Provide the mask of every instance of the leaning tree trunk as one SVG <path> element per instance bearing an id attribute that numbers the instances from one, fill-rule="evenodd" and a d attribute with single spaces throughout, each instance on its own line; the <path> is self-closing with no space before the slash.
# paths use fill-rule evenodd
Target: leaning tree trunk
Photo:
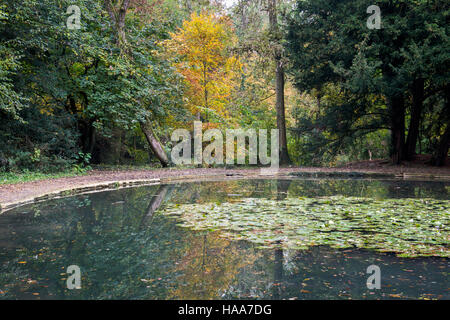
<path id="1" fill-rule="evenodd" d="M 124 0 L 121 2 L 112 2 L 112 0 L 104 0 L 105 7 L 115 28 L 117 40 L 117 44 L 122 54 L 129 55 L 125 30 L 125 22 L 126 14 L 132 0 Z M 140 123 L 143 132 L 148 142 L 151 149 L 156 156 L 160 161 L 163 167 L 167 167 L 169 163 L 168 157 L 162 147 L 158 138 L 154 133 L 149 121 Z"/>
<path id="2" fill-rule="evenodd" d="M 412 96 L 413 100 L 411 112 L 411 117 L 405 149 L 404 160 L 412 160 L 415 154 L 416 146 L 418 138 L 419 130 L 424 97 L 424 79 L 419 79 L 414 81 L 412 91 Z"/>
<path id="3" fill-rule="evenodd" d="M 166 198 L 167 195 L 170 188 L 169 185 L 160 185 L 158 190 L 156 194 L 152 197 L 144 216 L 141 222 L 141 226 L 143 227 L 147 225 L 149 221 L 153 219 L 154 215 L 153 215 L 155 211 L 159 209 Z"/>
<path id="4" fill-rule="evenodd" d="M 163 149 L 159 140 L 155 134 L 150 124 L 146 123 L 141 123 L 141 128 L 148 142 L 151 149 L 160 162 L 163 167 L 167 167 L 169 163 L 169 159 L 168 159 L 167 155 Z"/>

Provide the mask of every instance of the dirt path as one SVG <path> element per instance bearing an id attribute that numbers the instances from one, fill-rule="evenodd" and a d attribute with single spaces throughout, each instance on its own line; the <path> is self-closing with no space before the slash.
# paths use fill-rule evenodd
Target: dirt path
<path id="1" fill-rule="evenodd" d="M 160 178 L 162 182 L 175 178 L 186 179 L 191 179 L 211 177 L 244 176 L 259 176 L 261 172 L 260 169 L 210 169 L 206 168 L 192 169 L 180 169 L 172 168 L 170 169 L 140 170 L 116 171 L 99 171 L 95 170 L 84 176 L 61 178 L 6 185 L 0 185 L 0 210 L 9 208 L 19 203 L 31 202 L 42 198 L 44 199 L 50 197 L 45 195 L 56 195 L 65 191 L 83 188 L 80 192 L 106 188 L 124 186 L 136 184 L 151 183 L 153 179 L 157 179 L 152 182 L 158 182 Z M 433 167 L 417 166 L 391 166 L 379 161 L 373 161 L 362 163 L 355 163 L 348 166 L 336 168 L 315 168 L 309 167 L 295 168 L 283 168 L 279 169 L 279 175 L 288 175 L 293 172 L 312 173 L 352 172 L 392 174 L 399 175 L 420 175 L 432 177 L 445 176 L 450 177 L 450 167 L 437 168 Z"/>

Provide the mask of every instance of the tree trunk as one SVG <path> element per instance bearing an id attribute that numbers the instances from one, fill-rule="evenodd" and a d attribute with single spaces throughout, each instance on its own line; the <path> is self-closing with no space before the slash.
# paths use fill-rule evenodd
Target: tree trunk
<path id="1" fill-rule="evenodd" d="M 127 11 L 130 5 L 130 0 L 124 0 L 120 2 L 114 4 L 109 0 L 104 0 L 105 7 L 113 23 L 116 30 L 117 43 L 122 53 L 129 55 L 127 44 L 125 29 L 125 20 Z M 160 161 L 163 167 L 167 167 L 169 163 L 168 158 L 152 128 L 148 121 L 140 124 L 143 132 L 149 144 L 151 149 L 156 156 Z"/>
<path id="2" fill-rule="evenodd" d="M 389 99 L 390 110 L 391 114 L 391 156 L 393 164 L 401 164 L 401 160 L 403 159 L 405 142 L 405 115 L 404 98 L 401 96 L 396 96 Z"/>
<path id="3" fill-rule="evenodd" d="M 169 163 L 168 157 L 167 156 L 160 143 L 160 142 L 157 137 L 154 133 L 153 130 L 148 122 L 146 123 L 141 123 L 141 128 L 148 142 L 151 149 L 161 163 L 162 167 L 167 167 Z"/>
<path id="4" fill-rule="evenodd" d="M 445 116 L 447 124 L 446 129 L 444 133 L 440 138 L 439 145 L 433 157 L 432 161 L 433 165 L 438 166 L 444 166 L 446 163 L 450 142 L 450 86 L 447 86 L 445 90 L 446 94 Z"/>
<path id="5" fill-rule="evenodd" d="M 153 219 L 153 215 L 155 211 L 159 209 L 166 197 L 169 190 L 169 186 L 167 185 L 161 185 L 158 190 L 157 192 L 152 198 L 148 206 L 144 216 L 141 223 L 141 226 L 145 226 Z"/>
<path id="6" fill-rule="evenodd" d="M 191 0 L 186 0 L 185 5 L 187 9 L 189 14 L 191 14 L 193 10 L 192 9 L 192 5 Z"/>
<path id="7" fill-rule="evenodd" d="M 80 140 L 81 148 L 83 153 L 89 153 L 92 155 L 95 143 L 95 128 L 93 125 L 93 120 L 78 119 L 78 129 L 80 133 Z"/>
<path id="8" fill-rule="evenodd" d="M 77 111 L 76 102 L 73 96 L 69 94 L 68 100 L 68 104 L 65 109 L 73 115 L 77 117 L 77 129 L 80 134 L 80 138 L 79 139 L 82 151 L 85 153 L 90 153 L 92 156 L 96 139 L 96 131 L 93 125 L 94 119 L 87 120 L 81 118 L 77 116 Z M 88 104 L 86 94 L 84 94 L 85 98 L 85 107 L 86 109 Z M 91 161 L 93 160 L 93 156 L 91 159 Z"/>
<path id="9" fill-rule="evenodd" d="M 269 0 L 269 7 L 268 5 L 270 27 L 272 36 L 277 43 L 275 44 L 274 55 L 276 66 L 276 100 L 277 122 L 277 128 L 279 131 L 279 161 L 280 165 L 286 165 L 291 163 L 288 152 L 287 145 L 286 125 L 285 116 L 285 103 L 284 94 L 285 78 L 284 69 L 282 63 L 282 56 L 279 48 L 278 47 L 279 43 L 277 13 L 277 0 Z"/>
<path id="10" fill-rule="evenodd" d="M 112 3 L 111 0 L 104 0 L 105 6 L 108 13 L 113 23 L 116 30 L 116 38 L 117 44 L 121 50 L 122 53 L 126 54 L 130 53 L 128 51 L 125 30 L 125 20 L 126 14 L 130 4 L 130 0 L 124 0 L 115 4 Z"/>
<path id="11" fill-rule="evenodd" d="M 96 130 L 92 122 L 91 122 L 89 126 L 89 133 L 88 144 L 85 153 L 87 153 L 91 154 L 92 157 L 94 149 L 94 148 L 96 140 Z"/>
<path id="12" fill-rule="evenodd" d="M 439 146 L 435 156 L 434 155 L 433 164 L 436 166 L 445 166 L 448 154 L 448 152 L 450 144 L 450 121 L 449 121 L 445 132 L 442 137 L 441 135 Z"/>
<path id="13" fill-rule="evenodd" d="M 284 256 L 283 249 L 281 248 L 276 248 L 274 254 L 274 284 L 277 284 L 272 287 L 272 298 L 276 300 L 279 300 L 281 295 L 281 287 L 280 285 L 283 280 L 283 266 Z M 281 241 L 277 243 L 281 244 Z"/>
<path id="14" fill-rule="evenodd" d="M 289 186 L 291 185 L 292 181 L 293 180 L 278 180 L 277 183 L 277 200 L 283 200 L 287 198 Z"/>
<path id="15" fill-rule="evenodd" d="M 405 150 L 404 159 L 408 160 L 412 160 L 415 154 L 416 146 L 419 132 L 419 128 L 423 106 L 424 94 L 424 79 L 418 79 L 414 81 L 412 89 L 412 96 L 413 100 L 411 112 L 411 117 L 406 144 Z"/>
<path id="16" fill-rule="evenodd" d="M 284 86 L 285 82 L 284 76 L 284 71 L 280 61 L 277 61 L 276 80 L 276 100 L 277 122 L 277 127 L 279 131 L 280 163 L 282 165 L 286 165 L 291 163 L 288 152 L 287 145 L 286 125 L 285 116 Z"/>

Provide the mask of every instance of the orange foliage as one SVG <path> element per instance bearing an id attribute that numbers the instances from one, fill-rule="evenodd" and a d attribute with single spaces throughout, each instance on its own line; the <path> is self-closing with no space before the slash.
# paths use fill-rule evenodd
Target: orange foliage
<path id="1" fill-rule="evenodd" d="M 171 34 L 171 39 L 164 41 L 163 45 L 174 60 L 175 67 L 184 77 L 187 89 L 186 94 L 187 106 L 191 113 L 203 121 L 220 120 L 229 118 L 227 107 L 230 101 L 232 91 L 237 85 L 237 79 L 241 72 L 241 64 L 238 58 L 230 52 L 230 47 L 234 40 L 230 23 L 226 18 L 206 13 L 197 14 L 193 13 L 190 20 L 183 23 L 183 27 L 176 32 Z"/>

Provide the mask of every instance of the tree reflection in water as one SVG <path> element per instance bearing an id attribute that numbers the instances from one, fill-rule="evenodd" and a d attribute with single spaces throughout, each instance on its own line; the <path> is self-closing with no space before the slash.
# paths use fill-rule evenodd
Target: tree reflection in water
<path id="1" fill-rule="evenodd" d="M 298 299 L 399 298 L 449 298 L 447 278 L 449 259 L 437 258 L 400 259 L 394 255 L 353 249 L 341 250 L 324 247 L 316 247 L 303 251 L 275 249 L 258 249 L 252 244 L 245 241 L 229 241 L 218 231 L 196 231 L 178 227 L 176 219 L 170 219 L 158 212 L 167 202 L 186 203 L 235 201 L 236 197 L 268 197 L 281 200 L 287 197 L 338 194 L 378 197 L 430 197 L 448 199 L 448 183 L 412 183 L 399 181 L 291 180 L 258 180 L 252 181 L 211 182 L 143 187 L 78 196 L 25 206 L 0 215 L 0 298 L 5 299 L 183 299 Z M 82 290 L 66 290 L 64 270 L 71 264 L 79 265 L 82 273 Z M 382 289 L 370 291 L 366 286 L 366 268 L 373 263 L 381 267 Z"/>

